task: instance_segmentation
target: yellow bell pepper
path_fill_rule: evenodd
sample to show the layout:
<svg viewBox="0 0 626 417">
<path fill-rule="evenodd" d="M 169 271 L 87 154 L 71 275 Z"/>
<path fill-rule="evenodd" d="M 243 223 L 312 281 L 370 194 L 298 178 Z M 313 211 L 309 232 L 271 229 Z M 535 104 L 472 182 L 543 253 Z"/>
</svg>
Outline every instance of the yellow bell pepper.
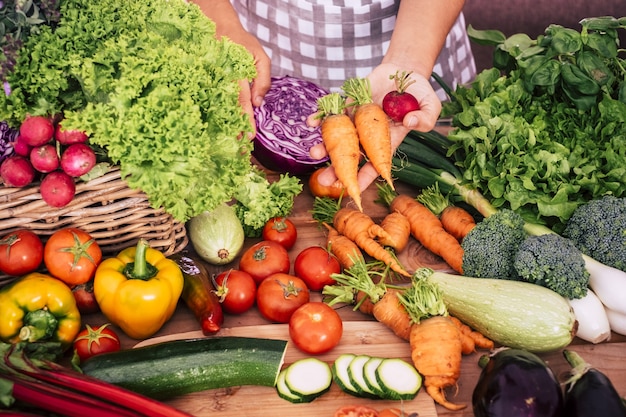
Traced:
<svg viewBox="0 0 626 417">
<path fill-rule="evenodd" d="M 110 321 L 118 326 L 129 336 L 136 339 L 144 339 L 156 333 L 173 314 L 176 308 L 184 284 L 182 272 L 176 262 L 167 258 L 159 251 L 149 247 L 148 242 L 141 238 L 136 247 L 126 248 L 115 257 L 102 261 L 96 271 L 94 279 L 94 294 L 102 312 Z"/>
<path fill-rule="evenodd" d="M 35 272 L 18 279 L 0 290 L 0 339 L 5 342 L 14 343 L 22 341 L 30 342 L 41 341 L 55 341 L 60 342 L 63 349 L 70 347 L 81 327 L 81 316 L 71 289 L 63 282 L 49 275 Z"/>
</svg>

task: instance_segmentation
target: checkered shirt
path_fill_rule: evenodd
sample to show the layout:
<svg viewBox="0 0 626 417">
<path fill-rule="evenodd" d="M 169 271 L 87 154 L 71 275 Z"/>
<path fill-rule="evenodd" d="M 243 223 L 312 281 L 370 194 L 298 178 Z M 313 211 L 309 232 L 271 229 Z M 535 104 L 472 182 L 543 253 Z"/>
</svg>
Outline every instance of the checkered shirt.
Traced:
<svg viewBox="0 0 626 417">
<path fill-rule="evenodd" d="M 272 61 L 272 76 L 289 75 L 309 80 L 331 91 L 337 91 L 346 79 L 354 77 L 365 77 L 380 63 L 389 45 L 399 5 L 398 0 L 231 0 L 245 28 L 258 37 Z M 476 69 L 465 27 L 464 18 L 461 14 L 447 37 L 446 42 L 433 70 L 451 87 L 472 81 L 476 74 Z M 433 79 L 433 86 L 442 100 L 446 99 L 445 93 Z"/>
</svg>

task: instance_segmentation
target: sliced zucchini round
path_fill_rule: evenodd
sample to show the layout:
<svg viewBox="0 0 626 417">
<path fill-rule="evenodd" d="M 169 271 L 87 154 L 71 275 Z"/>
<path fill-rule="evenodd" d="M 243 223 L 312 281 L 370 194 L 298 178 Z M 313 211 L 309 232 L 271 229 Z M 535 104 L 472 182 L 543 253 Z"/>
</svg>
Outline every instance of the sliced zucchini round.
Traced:
<svg viewBox="0 0 626 417">
<path fill-rule="evenodd" d="M 305 358 L 292 363 L 286 370 L 284 378 L 286 388 L 293 394 L 302 398 L 305 402 L 309 402 L 318 397 L 329 390 L 332 382 L 332 374 L 330 366 L 326 363 L 316 358 Z"/>
<path fill-rule="evenodd" d="M 410 400 L 415 398 L 422 385 L 422 378 L 413 365 L 401 359 L 394 358 L 384 359 L 379 365 L 376 370 L 376 378 L 384 393 L 385 398 L 397 400 Z"/>
</svg>

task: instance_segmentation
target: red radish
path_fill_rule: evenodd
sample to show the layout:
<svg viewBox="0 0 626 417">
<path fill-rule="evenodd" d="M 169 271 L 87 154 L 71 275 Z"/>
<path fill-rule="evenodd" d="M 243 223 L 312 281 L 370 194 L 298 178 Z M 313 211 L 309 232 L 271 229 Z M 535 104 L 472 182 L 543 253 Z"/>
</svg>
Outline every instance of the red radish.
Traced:
<svg viewBox="0 0 626 417">
<path fill-rule="evenodd" d="M 29 156 L 31 151 L 32 147 L 26 143 L 22 138 L 21 140 L 19 134 L 13 143 L 13 147 L 15 154 L 23 156 Z"/>
<path fill-rule="evenodd" d="M 96 156 L 94 151 L 89 145 L 82 143 L 77 143 L 69 146 L 62 154 L 60 163 L 62 171 L 73 177 L 79 177 L 89 172 L 96 165 Z"/>
<path fill-rule="evenodd" d="M 51 172 L 55 170 L 59 167 L 59 158 L 55 146 L 51 144 L 47 144 L 32 148 L 30 154 L 30 159 L 31 163 L 36 170 L 43 173 L 47 173 Z"/>
<path fill-rule="evenodd" d="M 87 133 L 77 130 L 64 130 L 59 122 L 56 127 L 54 137 L 60 144 L 64 145 L 68 145 L 76 143 L 85 143 L 88 139 Z"/>
<path fill-rule="evenodd" d="M 54 135 L 54 127 L 52 122 L 49 118 L 42 116 L 28 116 L 22 123 L 19 129 L 20 138 L 27 144 L 34 147 L 42 145 L 50 141 Z"/>
<path fill-rule="evenodd" d="M 55 171 L 46 175 L 41 182 L 40 187 L 41 198 L 50 206 L 58 208 L 63 207 L 70 203 L 74 197 L 76 189 L 74 181 L 69 175 L 62 171 Z"/>
<path fill-rule="evenodd" d="M 5 185 L 9 187 L 23 187 L 28 185 L 35 179 L 35 171 L 29 160 L 23 156 L 17 155 L 13 155 L 3 161 L 0 167 L 0 175 Z"/>
<path fill-rule="evenodd" d="M 404 71 L 400 73 L 399 71 L 394 75 L 389 78 L 394 80 L 396 85 L 396 90 L 388 92 L 383 99 L 382 106 L 385 112 L 393 121 L 401 123 L 407 113 L 420 109 L 420 106 L 416 98 L 405 90 L 416 81 L 410 79 L 411 72 Z"/>
</svg>

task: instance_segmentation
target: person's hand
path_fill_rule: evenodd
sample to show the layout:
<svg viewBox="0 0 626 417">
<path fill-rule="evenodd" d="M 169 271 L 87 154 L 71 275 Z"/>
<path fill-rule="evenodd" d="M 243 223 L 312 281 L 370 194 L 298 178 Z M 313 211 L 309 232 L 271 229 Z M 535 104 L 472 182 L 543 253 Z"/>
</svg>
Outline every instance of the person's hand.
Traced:
<svg viewBox="0 0 626 417">
<path fill-rule="evenodd" d="M 394 152 L 406 136 L 410 130 L 429 131 L 433 129 L 440 114 L 442 105 L 440 100 L 433 89 L 428 79 L 413 72 L 410 77 L 416 81 L 408 87 L 407 91 L 415 96 L 420 105 L 420 109 L 409 113 L 405 116 L 402 123 L 395 123 L 389 119 L 392 149 Z M 409 71 L 404 68 L 400 68 L 392 64 L 381 64 L 373 70 L 368 77 L 372 87 L 372 93 L 374 102 L 382 106 L 382 101 L 385 95 L 396 88 L 394 82 L 390 77 L 398 71 Z M 368 188 L 379 176 L 375 169 L 370 163 L 365 163 L 358 173 L 358 182 L 362 191 Z M 337 179 L 333 167 L 329 167 L 319 174 L 318 180 L 321 185 L 331 186 Z M 311 158 L 320 159 L 328 155 L 324 147 L 322 143 L 310 149 Z M 307 122 L 312 125 L 319 124 L 320 120 L 310 117 Z"/>
<path fill-rule="evenodd" d="M 241 31 L 229 36 L 232 41 L 245 47 L 253 56 L 257 72 L 256 76 L 251 83 L 246 80 L 239 80 L 240 90 L 239 101 L 244 111 L 249 115 L 253 131 L 252 136 L 253 138 L 256 132 L 253 106 L 257 107 L 261 105 L 264 97 L 271 85 L 270 64 L 270 59 L 257 38 L 245 31 Z"/>
</svg>

